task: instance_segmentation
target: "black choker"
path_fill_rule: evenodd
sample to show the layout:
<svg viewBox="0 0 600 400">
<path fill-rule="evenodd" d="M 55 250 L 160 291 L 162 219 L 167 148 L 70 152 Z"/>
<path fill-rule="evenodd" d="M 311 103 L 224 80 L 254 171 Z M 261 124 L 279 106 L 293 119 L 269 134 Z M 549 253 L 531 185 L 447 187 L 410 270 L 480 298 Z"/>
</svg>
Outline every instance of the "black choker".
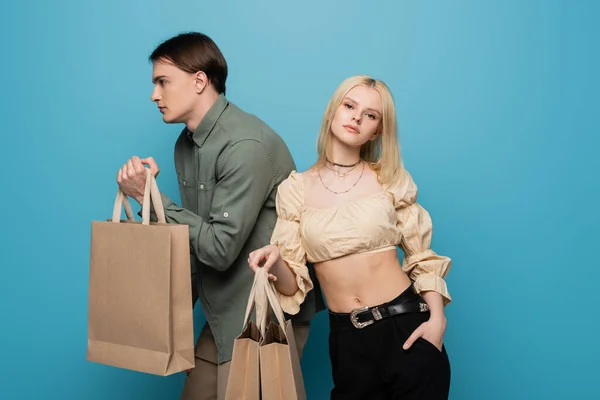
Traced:
<svg viewBox="0 0 600 400">
<path fill-rule="evenodd" d="M 331 162 L 330 160 L 326 158 L 326 161 L 335 166 L 342 167 L 346 167 L 346 168 L 350 167 L 354 167 L 355 166 L 361 162 L 361 159 L 359 159 L 356 163 L 348 165 Z"/>
</svg>

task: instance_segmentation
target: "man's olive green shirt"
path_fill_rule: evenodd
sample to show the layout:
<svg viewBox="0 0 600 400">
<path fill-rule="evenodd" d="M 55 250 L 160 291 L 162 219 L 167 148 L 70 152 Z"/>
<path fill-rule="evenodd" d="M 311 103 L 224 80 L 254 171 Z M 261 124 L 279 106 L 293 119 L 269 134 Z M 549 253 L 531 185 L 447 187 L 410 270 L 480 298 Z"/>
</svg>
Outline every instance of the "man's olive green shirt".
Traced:
<svg viewBox="0 0 600 400">
<path fill-rule="evenodd" d="M 189 224 L 193 280 L 197 294 L 217 345 L 219 363 L 231 361 L 234 339 L 240 334 L 253 276 L 247 261 L 250 252 L 268 244 L 276 222 L 275 197 L 278 185 L 296 168 L 288 147 L 279 135 L 257 117 L 243 111 L 228 101 L 224 95 L 220 95 L 194 132 L 184 129 L 176 143 L 174 154 L 182 208 L 162 194 L 167 223 Z M 309 293 L 299 313 L 291 318 L 296 323 L 306 323 L 325 306 L 315 277 L 315 288 Z"/>
</svg>

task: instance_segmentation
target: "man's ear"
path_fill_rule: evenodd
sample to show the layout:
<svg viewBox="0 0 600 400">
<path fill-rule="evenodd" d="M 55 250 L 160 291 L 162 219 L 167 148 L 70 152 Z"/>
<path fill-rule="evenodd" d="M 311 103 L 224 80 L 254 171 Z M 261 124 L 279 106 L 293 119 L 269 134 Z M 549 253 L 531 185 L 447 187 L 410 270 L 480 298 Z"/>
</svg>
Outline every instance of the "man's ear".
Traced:
<svg viewBox="0 0 600 400">
<path fill-rule="evenodd" d="M 201 94 L 209 84 L 207 75 L 202 71 L 198 71 L 194 76 L 195 80 L 195 89 L 197 93 L 197 94 Z"/>
</svg>

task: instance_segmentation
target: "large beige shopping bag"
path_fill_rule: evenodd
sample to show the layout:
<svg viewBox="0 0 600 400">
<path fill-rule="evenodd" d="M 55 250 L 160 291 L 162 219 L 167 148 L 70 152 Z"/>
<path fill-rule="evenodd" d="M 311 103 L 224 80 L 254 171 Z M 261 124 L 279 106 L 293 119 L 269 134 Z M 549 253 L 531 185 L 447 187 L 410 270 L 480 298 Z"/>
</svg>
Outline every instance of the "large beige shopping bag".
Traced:
<svg viewBox="0 0 600 400">
<path fill-rule="evenodd" d="M 159 191 L 154 178 L 148 170 L 142 213 L 142 222 L 135 222 L 128 199 L 119 189 L 115 202 L 112 219 L 107 222 L 92 221 L 88 307 L 88 335 L 87 360 L 116 367 L 164 376 L 194 368 L 194 343 L 190 265 L 189 229 L 187 225 L 167 224 Z M 150 211 L 151 200 L 159 223 L 150 222 Z M 128 219 L 124 221 L 120 219 L 123 203 Z"/>
<path fill-rule="evenodd" d="M 265 313 L 266 303 L 266 293 L 259 275 L 255 274 L 253 284 L 249 296 L 245 315 L 240 335 L 235 339 L 234 344 L 225 400 L 261 400 L 259 352 L 259 343 L 262 337 L 259 325 L 250 319 L 253 311 L 255 308 L 257 316 Z"/>
<path fill-rule="evenodd" d="M 259 348 L 261 391 L 263 400 L 305 400 L 306 396 L 303 378 L 291 321 L 285 319 L 272 282 L 268 281 L 267 273 L 261 268 L 257 274 L 267 296 L 268 304 L 276 318 L 277 323 L 271 320 L 267 324 Z M 258 325 L 263 328 L 262 317 L 268 320 L 270 316 L 269 307 L 265 307 L 265 314 L 260 318 L 257 314 Z"/>
</svg>

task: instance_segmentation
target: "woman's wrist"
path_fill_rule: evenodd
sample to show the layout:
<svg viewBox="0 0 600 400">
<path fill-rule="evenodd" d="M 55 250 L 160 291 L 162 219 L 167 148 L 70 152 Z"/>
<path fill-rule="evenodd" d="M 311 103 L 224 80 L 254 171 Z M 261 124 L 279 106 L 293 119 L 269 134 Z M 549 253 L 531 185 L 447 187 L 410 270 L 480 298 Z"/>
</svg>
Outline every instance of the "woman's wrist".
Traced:
<svg viewBox="0 0 600 400">
<path fill-rule="evenodd" d="M 422 293 L 422 297 L 427 303 L 429 307 L 430 316 L 430 320 L 446 323 L 446 317 L 444 313 L 444 306 L 442 297 L 439 293 L 431 291 L 427 291 Z"/>
</svg>

